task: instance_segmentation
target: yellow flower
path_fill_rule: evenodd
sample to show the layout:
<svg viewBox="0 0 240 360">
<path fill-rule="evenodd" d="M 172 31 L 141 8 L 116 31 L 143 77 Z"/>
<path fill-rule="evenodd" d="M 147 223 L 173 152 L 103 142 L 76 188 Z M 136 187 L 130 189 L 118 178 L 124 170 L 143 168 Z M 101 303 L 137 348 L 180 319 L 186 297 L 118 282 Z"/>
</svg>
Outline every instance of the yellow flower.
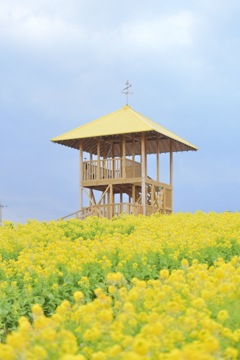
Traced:
<svg viewBox="0 0 240 360">
<path fill-rule="evenodd" d="M 224 358 L 228 360 L 235 360 L 239 359 L 238 354 L 239 354 L 237 349 L 236 349 L 232 347 L 228 347 L 228 349 L 227 347 L 224 353 Z"/>
<path fill-rule="evenodd" d="M 137 339 L 133 342 L 133 349 L 137 354 L 142 355 L 146 355 L 149 350 L 149 346 L 146 340 L 145 340 L 141 338 Z"/>
<path fill-rule="evenodd" d="M 201 309 L 205 307 L 206 305 L 206 304 L 204 300 L 205 299 L 203 299 L 199 297 L 199 298 L 194 299 L 192 302 L 192 306 L 196 308 Z"/>
<path fill-rule="evenodd" d="M 83 337 L 85 341 L 96 341 L 101 335 L 101 330 L 98 328 L 96 327 L 91 328 L 93 329 L 87 329 L 84 334 Z"/>
<path fill-rule="evenodd" d="M 102 352 L 98 351 L 100 352 L 93 353 L 91 359 L 94 360 L 103 360 L 107 359 L 107 355 L 105 353 L 101 351 Z"/>
<path fill-rule="evenodd" d="M 81 291 L 77 291 L 73 293 L 75 294 L 73 296 L 76 303 L 77 301 L 77 303 L 82 301 L 84 298 L 84 296 L 82 292 Z"/>
<path fill-rule="evenodd" d="M 170 301 L 167 305 L 167 309 L 169 312 L 174 314 L 179 312 L 180 310 L 179 304 L 178 303 L 174 301 Z"/>
<path fill-rule="evenodd" d="M 100 311 L 98 315 L 98 319 L 103 322 L 111 322 L 113 318 L 112 310 L 111 309 L 107 310 L 103 309 L 105 310 Z"/>
<path fill-rule="evenodd" d="M 118 272 L 114 273 L 108 273 L 107 278 L 107 282 L 112 284 L 115 285 L 123 281 L 124 279 L 124 275 L 122 273 Z"/>
<path fill-rule="evenodd" d="M 55 283 L 50 287 L 54 290 L 55 290 L 59 288 L 59 285 Z"/>
<path fill-rule="evenodd" d="M 132 288 L 129 292 L 128 298 L 130 302 L 137 300 L 139 297 L 139 293 L 136 288 Z"/>
<path fill-rule="evenodd" d="M 134 307 L 132 303 L 130 302 L 126 302 L 123 307 L 125 311 L 130 312 L 134 312 Z"/>
<path fill-rule="evenodd" d="M 44 316 L 38 316 L 34 321 L 33 326 L 34 324 L 34 329 L 37 330 L 41 330 L 47 327 L 51 321 L 52 320 Z"/>
<path fill-rule="evenodd" d="M 160 270 L 160 277 L 163 279 L 167 279 L 169 276 L 169 270 L 167 269 L 162 269 L 164 270 Z"/>
<path fill-rule="evenodd" d="M 38 345 L 34 345 L 27 353 L 27 354 L 26 358 L 33 359 L 47 359 L 48 355 L 46 350 L 45 350 L 43 346 Z"/>
<path fill-rule="evenodd" d="M 219 345 L 219 340 L 211 336 L 211 337 L 205 339 L 204 343 L 204 347 L 207 351 L 212 352 L 217 352 L 215 351 L 219 350 L 220 344 Z"/>
<path fill-rule="evenodd" d="M 14 360 L 16 359 L 15 354 L 14 347 L 11 346 L 7 344 L 0 344 L 0 359 L 5 360 Z"/>
<path fill-rule="evenodd" d="M 23 350 L 25 347 L 26 346 L 24 337 L 23 336 L 21 333 L 13 332 L 7 336 L 7 344 L 9 345 L 16 350 L 23 351 Z"/>
<path fill-rule="evenodd" d="M 34 304 L 32 307 L 32 312 L 33 316 L 39 316 L 43 315 L 43 311 L 40 305 L 38 304 Z"/>
<path fill-rule="evenodd" d="M 183 259 L 181 262 L 182 267 L 185 268 L 189 267 L 189 263 L 187 259 Z"/>
<path fill-rule="evenodd" d="M 117 355 L 122 351 L 122 349 L 120 345 L 116 344 L 117 345 L 113 345 L 108 351 L 107 354 L 113 358 Z"/>
<path fill-rule="evenodd" d="M 231 340 L 233 335 L 230 329 L 226 327 L 225 326 L 222 330 L 221 328 L 221 332 L 223 335 L 224 336 L 228 338 L 231 338 Z"/>
<path fill-rule="evenodd" d="M 142 360 L 143 358 L 142 356 L 135 352 L 131 351 L 129 352 L 125 352 L 124 355 L 124 360 Z"/>
<path fill-rule="evenodd" d="M 80 355 L 65 354 L 61 357 L 61 359 L 59 360 L 86 360 L 86 357 L 84 355 L 78 354 Z"/>
<path fill-rule="evenodd" d="M 108 288 L 108 292 L 113 295 L 116 294 L 117 290 L 115 286 L 109 286 Z"/>
<path fill-rule="evenodd" d="M 18 322 L 19 324 L 19 330 L 22 334 L 29 335 L 29 331 L 30 332 L 32 328 L 30 323 L 26 317 L 21 317 Z"/>
<path fill-rule="evenodd" d="M 240 329 L 236 329 L 233 334 L 233 338 L 235 342 L 238 342 L 240 339 Z"/>
<path fill-rule="evenodd" d="M 71 332 L 64 329 L 59 332 L 59 336 L 61 337 L 61 350 L 63 353 L 74 354 L 78 351 L 78 347 L 77 340 L 74 334 Z"/>
<path fill-rule="evenodd" d="M 50 328 L 46 328 L 42 333 L 42 339 L 48 342 L 51 342 L 56 340 L 57 336 L 57 334 L 55 330 Z"/>
<path fill-rule="evenodd" d="M 224 270 L 221 268 L 217 268 L 215 271 L 215 275 L 218 279 L 222 279 L 225 275 Z"/>
<path fill-rule="evenodd" d="M 198 259 L 193 259 L 192 264 L 194 266 L 195 266 L 199 263 Z"/>
<path fill-rule="evenodd" d="M 94 290 L 95 295 L 98 296 L 102 295 L 103 294 L 103 290 L 100 288 L 98 288 Z"/>
<path fill-rule="evenodd" d="M 218 320 L 223 321 L 227 320 L 229 317 L 228 311 L 226 310 L 222 310 L 218 312 L 217 317 Z"/>
</svg>

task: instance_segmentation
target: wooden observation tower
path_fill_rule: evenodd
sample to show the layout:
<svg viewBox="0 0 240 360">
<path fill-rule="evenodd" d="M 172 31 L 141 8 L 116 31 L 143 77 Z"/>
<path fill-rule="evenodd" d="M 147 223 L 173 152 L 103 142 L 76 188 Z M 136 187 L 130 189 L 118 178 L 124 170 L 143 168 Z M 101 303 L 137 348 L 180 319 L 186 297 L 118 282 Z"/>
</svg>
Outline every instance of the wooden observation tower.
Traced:
<svg viewBox="0 0 240 360">
<path fill-rule="evenodd" d="M 128 104 L 122 108 L 116 111 L 57 137 L 53 138 L 52 142 L 64 145 L 79 150 L 80 177 L 79 181 L 80 195 L 80 203 L 79 210 L 68 216 L 75 216 L 80 219 L 92 216 L 111 218 L 121 213 L 150 215 L 154 213 L 172 213 L 173 185 L 173 152 L 196 151 L 196 147 L 168 130 L 132 109 Z M 161 183 L 160 172 L 160 157 L 161 153 L 169 153 L 169 183 Z M 149 157 L 151 157 L 151 169 L 154 168 L 155 176 L 148 176 L 148 171 L 150 167 Z"/>
</svg>

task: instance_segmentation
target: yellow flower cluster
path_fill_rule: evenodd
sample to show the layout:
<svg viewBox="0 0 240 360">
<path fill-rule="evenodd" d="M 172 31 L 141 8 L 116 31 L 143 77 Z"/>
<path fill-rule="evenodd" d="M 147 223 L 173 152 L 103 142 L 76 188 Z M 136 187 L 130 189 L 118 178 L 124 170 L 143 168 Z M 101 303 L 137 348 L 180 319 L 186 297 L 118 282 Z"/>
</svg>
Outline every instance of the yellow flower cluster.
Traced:
<svg viewBox="0 0 240 360">
<path fill-rule="evenodd" d="M 49 319 L 44 315 L 40 306 L 36 304 L 32 307 L 33 322 L 31 325 L 25 317 L 20 318 L 18 330 L 8 335 L 5 344 L 0 345 L 0 359 L 10 360 L 23 358 L 30 359 L 164 359 L 193 359 L 238 359 L 240 354 L 239 350 L 240 336 L 239 302 L 240 294 L 240 257 L 234 257 L 231 262 L 226 263 L 220 258 L 215 266 L 208 268 L 203 264 L 195 263 L 191 265 L 174 270 L 169 274 L 167 269 L 161 270 L 158 278 L 145 281 L 134 278 L 129 285 L 121 273 L 109 273 L 106 278 L 110 286 L 106 292 L 99 288 L 95 290 L 96 298 L 92 301 L 84 303 L 83 294 L 79 291 L 74 293 L 75 302 L 71 305 L 69 301 L 65 300 L 59 305 L 55 313 Z M 228 287 L 227 293 L 224 287 L 227 283 Z"/>
<path fill-rule="evenodd" d="M 137 216 L 125 216 L 109 221 L 105 219 L 90 218 L 85 221 L 77 221 L 41 223 L 30 221 L 25 225 L 6 223 L 0 230 L 0 333 L 8 333 L 5 340 L 0 346 L 0 360 L 35 359 L 85 360 L 90 359 L 139 360 L 143 359 L 182 360 L 240 359 L 240 213 L 205 214 L 198 212 L 194 214 L 156 215 L 151 217 Z"/>
<path fill-rule="evenodd" d="M 169 216 L 157 215 L 149 217 L 139 216 L 135 217 L 131 216 L 121 217 L 111 222 L 106 219 L 90 218 L 82 222 L 74 219 L 67 222 L 60 222 L 40 223 L 33 220 L 24 225 L 11 226 L 8 223 L 0 229 L 0 259 L 2 259 L 2 272 L 8 277 L 12 277 L 16 282 L 16 274 L 23 277 L 25 282 L 30 282 L 34 276 L 48 279 L 52 274 L 63 277 L 65 268 L 72 273 L 80 270 L 87 264 L 96 263 L 106 270 L 112 270 L 112 257 L 117 253 L 115 260 L 115 270 L 121 272 L 128 261 L 133 260 L 131 266 L 137 273 L 140 265 L 154 268 L 155 260 L 151 267 L 148 261 L 149 253 L 161 255 L 169 255 L 173 261 L 177 261 L 181 258 L 204 260 L 212 254 L 205 254 L 211 248 L 213 252 L 219 248 L 229 254 L 229 261 L 232 255 L 227 251 L 232 248 L 234 239 L 239 245 L 240 239 L 239 229 L 240 213 L 225 213 L 220 214 L 196 212 L 195 214 L 181 213 Z M 213 253 L 213 261 L 217 258 Z M 185 259 L 185 266 L 189 266 Z"/>
</svg>

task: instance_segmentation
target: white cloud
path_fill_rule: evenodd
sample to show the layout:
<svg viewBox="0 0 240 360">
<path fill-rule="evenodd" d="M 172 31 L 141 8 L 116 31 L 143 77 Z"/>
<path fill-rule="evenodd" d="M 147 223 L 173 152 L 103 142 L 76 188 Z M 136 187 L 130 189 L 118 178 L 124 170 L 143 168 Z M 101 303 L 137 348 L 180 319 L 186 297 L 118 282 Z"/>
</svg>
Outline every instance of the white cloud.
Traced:
<svg viewBox="0 0 240 360">
<path fill-rule="evenodd" d="M 96 14 L 89 17 L 90 7 L 86 7 L 86 4 L 80 4 L 65 1 L 57 2 L 55 0 L 44 2 L 40 5 L 38 1 L 30 2 L 26 0 L 19 2 L 13 0 L 0 2 L 0 38 L 27 45 L 29 46 L 49 48 L 54 44 L 55 48 L 63 44 L 73 47 L 78 47 L 83 46 L 90 47 L 95 52 L 104 53 L 104 51 L 113 55 L 123 51 L 140 51 L 151 50 L 155 52 L 159 52 L 167 51 L 175 47 L 189 47 L 193 42 L 193 35 L 192 30 L 194 23 L 194 15 L 189 11 L 181 11 L 176 13 L 151 17 L 146 20 L 144 14 L 135 18 L 128 18 L 127 22 L 120 17 L 114 22 L 105 20 L 111 17 L 111 10 L 106 9 L 106 12 L 100 14 L 101 18 L 96 21 Z"/>
<path fill-rule="evenodd" d="M 86 37 L 85 29 L 78 24 L 77 26 L 64 18 L 64 7 L 60 12 L 56 10 L 52 11 L 43 7 L 41 9 L 33 7 L 26 2 L 20 3 L 8 3 L 5 1 L 0 4 L 0 38 L 7 39 L 20 43 L 38 46 L 48 46 L 54 43 L 58 43 L 64 41 L 70 41 L 77 38 L 80 41 Z"/>
<path fill-rule="evenodd" d="M 123 25 L 122 30 L 122 36 L 128 44 L 133 45 L 133 46 L 142 50 L 154 50 L 158 49 L 161 51 L 177 46 L 189 46 L 192 44 L 193 40 L 192 28 L 194 23 L 194 15 L 190 12 L 178 12 L 180 13 L 164 16 L 160 16 L 154 19 L 150 19 L 147 21 L 128 23 Z"/>
</svg>

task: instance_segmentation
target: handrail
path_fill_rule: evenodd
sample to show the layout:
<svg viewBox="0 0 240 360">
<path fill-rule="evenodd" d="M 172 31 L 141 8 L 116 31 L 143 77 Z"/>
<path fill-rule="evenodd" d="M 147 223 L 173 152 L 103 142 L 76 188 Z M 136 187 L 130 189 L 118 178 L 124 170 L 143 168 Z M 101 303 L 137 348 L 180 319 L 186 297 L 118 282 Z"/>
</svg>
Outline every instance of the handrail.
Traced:
<svg viewBox="0 0 240 360">
<path fill-rule="evenodd" d="M 59 220 L 63 220 L 67 218 L 77 214 L 80 210 L 77 211 L 67 215 L 60 218 Z"/>
<path fill-rule="evenodd" d="M 75 215 L 76 218 L 78 218 L 77 214 L 82 211 L 80 210 L 77 211 L 72 213 L 71 213 L 62 217 L 57 220 L 58 221 L 62 221 L 67 219 Z"/>
<path fill-rule="evenodd" d="M 133 177 L 141 177 L 141 163 L 125 158 L 125 172 L 123 168 L 124 161 L 122 157 L 118 157 L 116 158 L 111 158 L 96 160 L 88 160 L 83 162 L 83 168 L 82 166 L 83 174 L 83 181 L 93 180 L 106 179 L 121 178 L 125 176 L 128 178 Z"/>
<path fill-rule="evenodd" d="M 71 217 L 75 215 L 76 219 L 84 219 L 90 215 L 97 216 L 97 212 L 99 217 L 106 217 L 111 219 L 112 217 L 116 215 L 120 215 L 122 213 L 131 214 L 141 214 L 142 212 L 142 206 L 138 204 L 124 203 L 116 203 L 112 204 L 105 204 L 93 205 L 89 207 L 85 207 L 82 209 L 72 213 L 60 218 L 59 220 L 64 220 Z"/>
</svg>

